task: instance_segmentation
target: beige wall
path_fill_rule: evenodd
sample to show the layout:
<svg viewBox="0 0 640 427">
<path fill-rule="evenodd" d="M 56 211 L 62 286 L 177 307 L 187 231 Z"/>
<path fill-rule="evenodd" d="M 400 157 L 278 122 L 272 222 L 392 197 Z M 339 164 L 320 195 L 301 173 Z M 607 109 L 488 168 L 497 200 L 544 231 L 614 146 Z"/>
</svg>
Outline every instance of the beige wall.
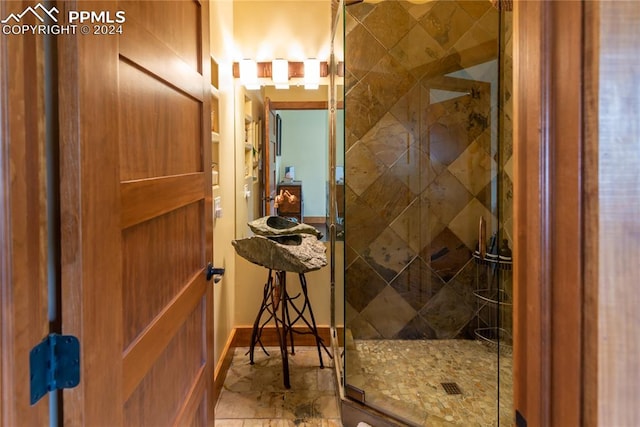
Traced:
<svg viewBox="0 0 640 427">
<path fill-rule="evenodd" d="M 282 1 L 258 0 L 233 1 L 234 7 L 234 35 L 233 39 L 235 60 L 246 58 L 252 58 L 261 61 L 269 61 L 275 58 L 283 58 L 293 61 L 300 61 L 307 57 L 315 57 L 321 60 L 328 60 L 330 51 L 331 5 L 330 0 L 286 0 Z"/>
<path fill-rule="evenodd" d="M 233 12 L 232 3 L 228 1 L 211 1 L 210 5 L 211 51 L 212 55 L 219 65 L 219 80 L 220 98 L 219 102 L 220 140 L 218 145 L 220 165 L 219 187 L 214 189 L 214 196 L 221 196 L 223 216 L 214 220 L 214 266 L 226 268 L 225 274 L 222 280 L 214 286 L 214 327 L 215 359 L 217 363 L 234 325 L 233 320 L 235 300 L 234 284 L 235 270 L 235 252 L 230 243 L 234 236 L 236 211 L 235 204 L 235 163 L 234 98 L 231 53 L 224 42 L 233 36 L 232 18 Z"/>
</svg>

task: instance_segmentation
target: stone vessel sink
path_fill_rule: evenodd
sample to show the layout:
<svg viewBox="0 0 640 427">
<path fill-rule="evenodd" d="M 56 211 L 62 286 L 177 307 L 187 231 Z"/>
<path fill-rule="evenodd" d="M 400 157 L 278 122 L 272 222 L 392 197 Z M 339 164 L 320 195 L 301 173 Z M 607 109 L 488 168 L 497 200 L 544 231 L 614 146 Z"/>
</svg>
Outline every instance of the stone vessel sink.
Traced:
<svg viewBox="0 0 640 427">
<path fill-rule="evenodd" d="M 243 239 L 233 240 L 232 244 L 238 254 L 252 263 L 277 271 L 285 271 L 301 273 L 320 269 L 327 264 L 326 251 L 326 246 L 314 236 L 307 234 L 298 234 L 266 237 L 258 235 Z"/>
<path fill-rule="evenodd" d="M 285 235 L 281 236 L 270 236 L 267 238 L 277 243 L 282 245 L 295 246 L 300 246 L 303 239 L 301 235 Z"/>
<path fill-rule="evenodd" d="M 253 232 L 258 235 L 265 236 L 291 235 L 300 234 L 308 234 L 316 236 L 318 239 L 322 238 L 322 234 L 314 227 L 307 224 L 295 222 L 283 217 L 277 216 L 264 216 L 248 223 L 248 225 Z"/>
</svg>

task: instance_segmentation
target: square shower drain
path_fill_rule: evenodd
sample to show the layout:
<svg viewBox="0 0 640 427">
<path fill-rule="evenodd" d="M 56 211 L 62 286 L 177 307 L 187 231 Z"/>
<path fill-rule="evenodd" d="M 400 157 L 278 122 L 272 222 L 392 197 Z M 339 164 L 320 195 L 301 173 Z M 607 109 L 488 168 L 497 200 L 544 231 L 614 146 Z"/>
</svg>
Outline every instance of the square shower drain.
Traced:
<svg viewBox="0 0 640 427">
<path fill-rule="evenodd" d="M 448 382 L 444 383 L 441 383 L 442 386 L 448 395 L 455 395 L 462 394 L 461 390 L 457 384 L 458 383 L 452 382 Z"/>
</svg>

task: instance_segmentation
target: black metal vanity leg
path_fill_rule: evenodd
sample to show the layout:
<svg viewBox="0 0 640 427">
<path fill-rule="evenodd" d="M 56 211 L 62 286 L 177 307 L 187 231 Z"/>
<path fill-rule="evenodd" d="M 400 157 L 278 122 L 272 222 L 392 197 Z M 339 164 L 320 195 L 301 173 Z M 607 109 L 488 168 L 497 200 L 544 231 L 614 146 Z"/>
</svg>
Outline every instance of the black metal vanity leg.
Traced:
<svg viewBox="0 0 640 427">
<path fill-rule="evenodd" d="M 281 316 L 282 330 L 280 331 L 278 327 L 278 319 L 277 315 L 274 317 L 276 321 L 276 326 L 279 339 L 282 358 L 283 372 L 283 379 L 285 388 L 289 390 L 290 386 L 289 370 L 287 344 L 286 341 L 288 332 L 286 316 L 287 312 L 287 301 L 286 294 L 287 296 L 286 283 L 286 272 L 276 273 L 280 279 L 280 290 Z"/>
<path fill-rule="evenodd" d="M 289 334 L 289 338 L 291 346 L 291 354 L 295 356 L 294 337 L 293 332 L 294 334 L 294 332 L 289 311 L 289 304 L 288 305 L 287 303 L 286 312 L 286 317 L 287 327 Z M 288 304 L 290 301 L 291 300 L 288 300 Z"/>
<path fill-rule="evenodd" d="M 258 342 L 259 338 L 260 320 L 269 303 L 269 294 L 271 293 L 272 283 L 272 273 L 270 269 L 268 273 L 268 278 L 263 289 L 263 297 L 262 304 L 253 325 L 252 334 L 249 353 L 250 357 L 250 364 L 254 365 L 254 358 L 255 344 Z"/>
<path fill-rule="evenodd" d="M 291 346 L 291 354 L 293 355 L 295 354 L 294 339 L 294 335 L 293 324 L 291 320 L 290 312 L 289 307 L 289 302 L 293 307 L 293 302 L 292 302 L 287 290 L 283 297 L 286 298 L 287 303 L 285 307 L 286 311 L 284 320 L 286 321 L 287 328 L 289 333 L 289 337 Z M 287 272 L 283 271 L 282 273 L 284 277 Z M 285 280 L 287 279 L 283 279 L 283 281 Z"/>
<path fill-rule="evenodd" d="M 300 273 L 299 276 L 302 290 L 304 297 L 304 305 L 308 308 L 311 320 L 311 329 L 314 336 L 315 336 L 317 349 L 319 357 L 320 368 L 324 368 L 322 353 L 321 348 L 321 344 L 324 346 L 320 337 L 318 333 L 317 327 L 311 305 L 308 299 L 307 287 L 306 280 L 304 273 Z"/>
</svg>

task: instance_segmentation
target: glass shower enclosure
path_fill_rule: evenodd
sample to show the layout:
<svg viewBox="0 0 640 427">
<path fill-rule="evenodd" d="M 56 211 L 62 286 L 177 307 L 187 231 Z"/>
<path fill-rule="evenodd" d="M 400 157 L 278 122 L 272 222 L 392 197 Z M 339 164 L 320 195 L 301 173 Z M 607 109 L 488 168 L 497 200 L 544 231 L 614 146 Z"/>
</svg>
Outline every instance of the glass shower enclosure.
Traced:
<svg viewBox="0 0 640 427">
<path fill-rule="evenodd" d="M 334 185 L 331 206 L 336 206 L 332 250 L 332 269 L 337 277 L 333 277 L 334 302 L 344 299 L 344 311 L 334 315 L 334 330 L 341 334 L 342 363 L 340 373 L 345 399 L 352 399 L 408 425 L 512 425 L 511 318 L 512 177 L 511 154 L 511 13 L 505 2 L 438 0 L 340 2 L 336 40 L 344 39 L 344 85 L 334 84 L 334 102 L 330 108 L 344 108 L 344 128 L 344 139 L 332 147 Z"/>
</svg>

